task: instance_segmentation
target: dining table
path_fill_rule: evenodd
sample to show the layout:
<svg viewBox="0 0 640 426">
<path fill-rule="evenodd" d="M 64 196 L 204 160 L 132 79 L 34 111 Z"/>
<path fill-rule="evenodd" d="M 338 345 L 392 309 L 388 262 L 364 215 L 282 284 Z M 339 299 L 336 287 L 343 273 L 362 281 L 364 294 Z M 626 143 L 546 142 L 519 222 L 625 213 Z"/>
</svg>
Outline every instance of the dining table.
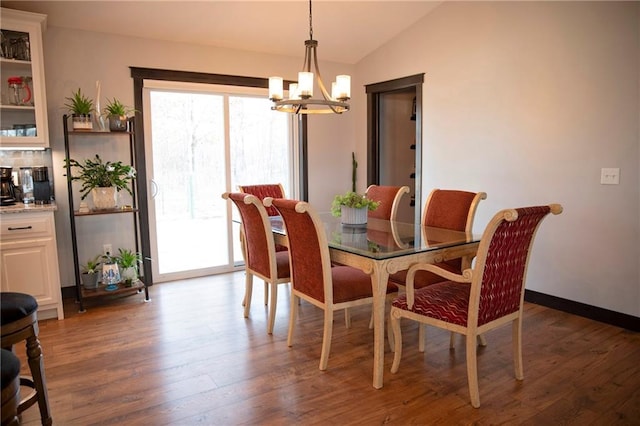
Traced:
<svg viewBox="0 0 640 426">
<path fill-rule="evenodd" d="M 366 224 L 358 225 L 342 225 L 340 218 L 328 213 L 319 213 L 327 238 L 331 261 L 335 263 L 355 267 L 371 276 L 373 295 L 373 322 L 374 344 L 373 387 L 380 390 L 383 386 L 385 342 L 384 338 L 388 275 L 407 269 L 415 263 L 438 263 L 446 260 L 463 258 L 463 266 L 469 267 L 472 259 L 477 251 L 480 239 L 479 235 L 446 229 L 388 220 L 369 218 Z M 273 216 L 269 218 L 276 243 L 287 246 L 286 231 L 282 217 Z"/>
</svg>

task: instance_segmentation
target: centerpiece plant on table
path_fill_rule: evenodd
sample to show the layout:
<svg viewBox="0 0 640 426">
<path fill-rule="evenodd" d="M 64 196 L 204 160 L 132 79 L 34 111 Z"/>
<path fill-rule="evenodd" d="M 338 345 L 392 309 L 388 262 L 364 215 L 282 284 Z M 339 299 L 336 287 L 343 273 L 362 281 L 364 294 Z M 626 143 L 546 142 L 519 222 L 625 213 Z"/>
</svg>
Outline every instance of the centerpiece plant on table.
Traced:
<svg viewBox="0 0 640 426">
<path fill-rule="evenodd" d="M 96 209 L 111 209 L 117 207 L 117 192 L 122 189 L 126 190 L 129 194 L 133 195 L 132 191 L 128 184 L 136 177 L 136 171 L 134 167 L 124 164 L 120 161 L 116 162 L 104 161 L 97 153 L 93 159 L 86 159 L 82 164 L 74 159 L 65 159 L 65 169 L 75 168 L 80 171 L 77 175 L 69 174 L 68 179 L 81 181 L 82 185 L 80 189 L 81 199 L 85 199 L 90 192 Z"/>
<path fill-rule="evenodd" d="M 344 194 L 335 196 L 332 203 L 331 210 L 332 215 L 336 217 L 342 217 L 342 224 L 366 224 L 368 211 L 373 211 L 379 207 L 379 202 L 369 199 L 366 196 L 358 194 L 355 190 L 357 162 L 354 153 L 352 153 L 352 190 Z"/>
</svg>

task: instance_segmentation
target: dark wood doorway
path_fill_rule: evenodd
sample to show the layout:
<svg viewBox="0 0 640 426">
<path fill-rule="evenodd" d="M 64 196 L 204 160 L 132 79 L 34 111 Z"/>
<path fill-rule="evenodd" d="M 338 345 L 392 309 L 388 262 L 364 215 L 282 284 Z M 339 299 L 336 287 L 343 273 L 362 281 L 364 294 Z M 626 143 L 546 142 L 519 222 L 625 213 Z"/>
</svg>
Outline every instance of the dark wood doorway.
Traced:
<svg viewBox="0 0 640 426">
<path fill-rule="evenodd" d="M 367 136 L 368 140 L 367 159 L 367 184 L 390 185 L 407 185 L 411 188 L 410 197 L 402 206 L 398 214 L 398 220 L 419 223 L 421 219 L 422 140 L 421 136 L 422 120 L 422 89 L 424 73 L 364 86 L 367 94 Z"/>
</svg>

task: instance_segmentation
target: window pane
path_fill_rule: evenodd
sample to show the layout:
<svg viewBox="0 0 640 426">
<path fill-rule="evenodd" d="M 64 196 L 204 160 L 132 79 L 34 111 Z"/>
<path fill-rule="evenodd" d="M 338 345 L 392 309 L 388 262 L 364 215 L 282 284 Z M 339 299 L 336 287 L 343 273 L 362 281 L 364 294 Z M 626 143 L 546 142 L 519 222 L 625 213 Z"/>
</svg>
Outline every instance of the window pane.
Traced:
<svg viewBox="0 0 640 426">
<path fill-rule="evenodd" d="M 282 183 L 286 194 L 290 197 L 290 145 L 289 141 L 290 133 L 290 120 L 287 114 L 270 110 L 271 102 L 266 97 L 260 98 L 240 96 L 230 96 L 229 101 L 229 109 L 231 173 L 231 183 L 234 191 L 239 185 L 274 183 Z"/>
<path fill-rule="evenodd" d="M 157 260 L 160 274 L 213 267 L 228 264 L 227 238 L 218 238 L 215 245 L 211 245 L 211 240 L 202 236 L 226 235 L 226 206 L 219 197 L 225 188 L 224 99 L 221 95 L 152 91 L 150 95 L 153 143 L 153 178 L 158 190 L 154 200 L 156 217 L 158 256 Z"/>
</svg>

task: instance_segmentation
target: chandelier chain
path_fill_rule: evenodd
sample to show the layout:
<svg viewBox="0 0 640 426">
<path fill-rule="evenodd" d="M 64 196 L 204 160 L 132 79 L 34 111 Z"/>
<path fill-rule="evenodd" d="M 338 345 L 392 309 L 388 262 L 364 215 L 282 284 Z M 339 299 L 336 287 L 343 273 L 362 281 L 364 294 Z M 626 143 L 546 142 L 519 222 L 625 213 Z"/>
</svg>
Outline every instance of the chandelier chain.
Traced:
<svg viewBox="0 0 640 426">
<path fill-rule="evenodd" d="M 309 0 L 309 34 L 310 40 L 313 40 L 313 36 L 312 17 L 312 2 L 313 1 Z"/>
</svg>

